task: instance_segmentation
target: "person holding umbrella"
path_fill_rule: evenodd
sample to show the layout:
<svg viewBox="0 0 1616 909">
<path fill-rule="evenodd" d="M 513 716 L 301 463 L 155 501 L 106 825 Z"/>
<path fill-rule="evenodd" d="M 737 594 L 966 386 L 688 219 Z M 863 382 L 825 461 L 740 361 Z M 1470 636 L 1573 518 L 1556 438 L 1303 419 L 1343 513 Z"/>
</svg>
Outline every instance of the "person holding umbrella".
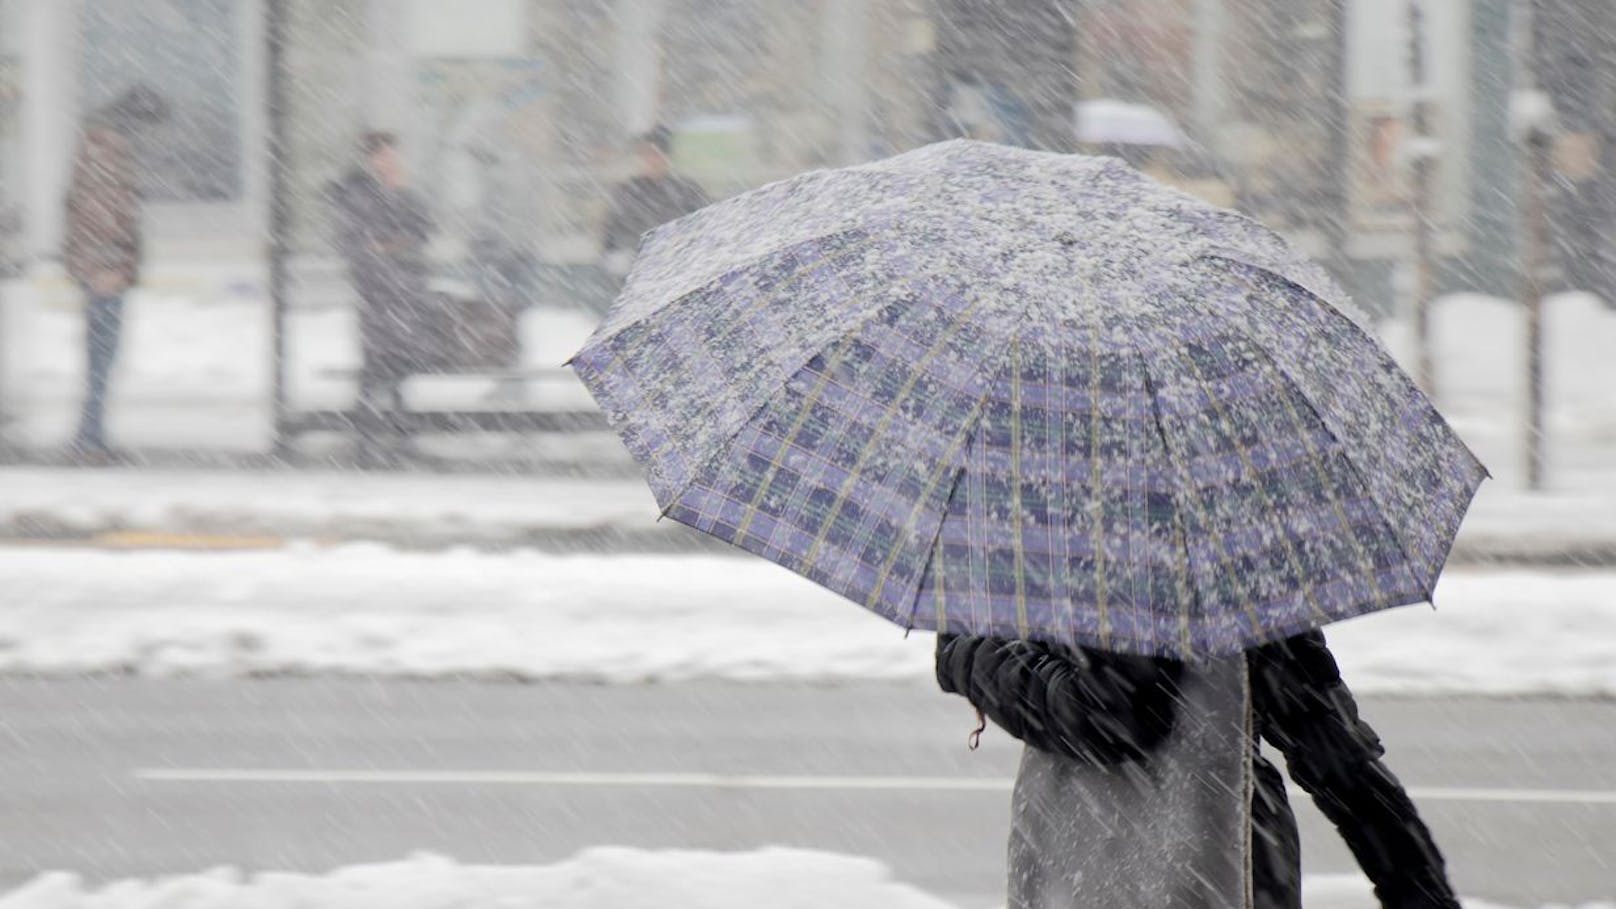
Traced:
<svg viewBox="0 0 1616 909">
<path fill-rule="evenodd" d="M 1487 471 L 1371 333 L 1368 320 L 1324 272 L 1259 223 L 1165 187 L 1116 159 L 1050 154 L 957 139 L 851 169 L 813 172 L 731 198 L 648 234 L 623 293 L 571 364 L 645 471 L 663 514 L 782 565 L 903 627 L 941 635 L 940 678 L 1028 743 L 1013 804 L 1011 904 L 1020 907 L 1232 909 L 1296 905 L 1294 829 L 1274 769 L 1253 759 L 1259 736 L 1279 745 L 1295 778 L 1322 800 L 1392 907 L 1452 907 L 1441 859 L 1342 684 L 1318 629 L 1332 622 L 1430 599 L 1465 511 Z"/>
<path fill-rule="evenodd" d="M 1106 818 L 1153 818 L 1151 787 L 1136 785 L 1136 778 L 1164 768 L 1212 784 L 1242 785 L 1221 754 L 1205 751 L 1208 730 L 1175 731 L 1177 715 L 1207 697 L 1208 688 L 1185 663 L 1031 642 L 944 634 L 937 640 L 937 677 L 942 690 L 964 696 L 984 715 L 1027 745 L 1015 795 L 1009 848 L 1011 907 L 1221 905 L 1204 892 L 1204 880 L 1248 870 L 1231 866 L 1218 838 L 1195 837 L 1190 830 L 1150 829 L 1148 822 L 1117 831 Z M 1438 848 L 1404 788 L 1381 761 L 1385 748 L 1359 713 L 1320 632 L 1314 631 L 1246 651 L 1245 660 L 1255 727 L 1251 737 L 1268 741 L 1284 755 L 1291 776 L 1333 823 L 1372 883 L 1385 909 L 1461 909 Z M 1251 764 L 1245 774 L 1253 789 L 1247 817 L 1253 909 L 1300 909 L 1300 843 L 1280 773 L 1242 736 L 1234 744 Z M 1147 856 L 1158 860 L 1166 874 L 1148 874 L 1141 865 Z"/>
</svg>

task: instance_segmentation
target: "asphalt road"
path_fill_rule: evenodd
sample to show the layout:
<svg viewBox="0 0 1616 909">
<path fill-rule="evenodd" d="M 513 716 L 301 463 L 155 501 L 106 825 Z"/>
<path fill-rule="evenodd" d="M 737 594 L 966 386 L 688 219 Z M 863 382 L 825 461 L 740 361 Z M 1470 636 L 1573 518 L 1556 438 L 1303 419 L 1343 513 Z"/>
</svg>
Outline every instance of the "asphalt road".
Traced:
<svg viewBox="0 0 1616 909">
<path fill-rule="evenodd" d="M 474 863 L 543 863 L 601 844 L 738 850 L 781 843 L 878 857 L 904 880 L 970 908 L 999 900 L 1009 784 L 1018 746 L 995 733 L 973 754 L 963 744 L 974 719 L 963 703 L 919 686 L 882 684 L 829 686 L 715 683 L 639 686 L 310 679 L 200 680 L 0 678 L 0 891 L 47 869 L 76 870 L 92 881 L 203 869 L 215 865 L 315 871 L 429 850 Z M 1411 785 L 1465 893 L 1519 906 L 1616 898 L 1616 702 L 1450 699 L 1368 701 L 1364 712 L 1389 745 L 1391 766 Z M 1309 873 L 1349 872 L 1352 860 L 1310 806 L 1300 806 Z"/>
</svg>

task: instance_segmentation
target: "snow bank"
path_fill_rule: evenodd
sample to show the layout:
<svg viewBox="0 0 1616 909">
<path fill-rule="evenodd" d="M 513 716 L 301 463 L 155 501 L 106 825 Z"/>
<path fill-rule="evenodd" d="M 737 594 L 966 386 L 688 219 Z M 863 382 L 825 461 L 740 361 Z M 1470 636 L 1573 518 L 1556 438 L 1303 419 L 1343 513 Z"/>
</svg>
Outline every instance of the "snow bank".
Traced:
<svg viewBox="0 0 1616 909">
<path fill-rule="evenodd" d="M 474 552 L 404 553 L 368 544 L 324 549 L 308 544 L 280 551 L 196 553 L 0 548 L 0 672 L 129 671 L 152 674 L 321 673 L 587 679 L 614 682 L 716 678 L 747 680 L 931 679 L 931 636 L 912 635 L 779 567 L 760 560 L 716 556 L 495 554 Z M 1334 625 L 1329 635 L 1350 682 L 1360 691 L 1396 693 L 1479 692 L 1616 696 L 1616 573 L 1452 572 L 1437 589 L 1438 611 L 1415 605 Z"/>
<path fill-rule="evenodd" d="M 200 874 L 114 882 L 100 888 L 86 887 L 75 874 L 49 873 L 0 899 L 0 909 L 371 909 L 523 909 L 734 909 L 764 907 L 783 909 L 949 909 L 948 904 L 894 880 L 888 868 L 874 860 L 796 849 L 772 848 L 737 854 L 600 847 L 553 865 L 524 867 L 470 866 L 432 855 L 417 855 L 403 861 L 341 868 L 324 875 L 272 872 L 247 875 L 229 867 Z"/>
<path fill-rule="evenodd" d="M 950 909 L 949 904 L 894 880 L 888 868 L 873 860 L 797 849 L 775 848 L 736 854 L 689 851 L 642 851 L 614 846 L 586 850 L 570 860 L 547 866 L 469 866 L 426 853 L 396 862 L 345 867 L 323 875 L 269 872 L 248 875 L 228 866 L 200 874 L 117 881 L 98 888 L 85 886 L 77 875 L 60 872 L 43 875 L 0 899 L 0 909 L 369 909 L 380 905 L 398 909 L 734 909 L 805 909 L 835 906 L 847 909 Z M 1303 881 L 1304 903 L 1313 909 L 1380 909 L 1366 880 L 1356 875 L 1310 876 Z M 1573 907 L 1556 904 L 1543 909 L 1616 909 L 1616 903 L 1602 902 Z M 1508 909 L 1495 903 L 1465 898 L 1465 909 Z"/>
<path fill-rule="evenodd" d="M 1369 882 L 1360 875 L 1309 875 L 1303 881 L 1303 904 L 1311 909 L 1381 909 L 1381 904 L 1374 896 Z M 1549 904 L 1542 909 L 1616 909 L 1616 903 L 1604 902 L 1590 902 L 1579 905 Z M 1461 900 L 1465 909 L 1510 909 L 1504 905 L 1472 898 L 1465 898 Z"/>
</svg>

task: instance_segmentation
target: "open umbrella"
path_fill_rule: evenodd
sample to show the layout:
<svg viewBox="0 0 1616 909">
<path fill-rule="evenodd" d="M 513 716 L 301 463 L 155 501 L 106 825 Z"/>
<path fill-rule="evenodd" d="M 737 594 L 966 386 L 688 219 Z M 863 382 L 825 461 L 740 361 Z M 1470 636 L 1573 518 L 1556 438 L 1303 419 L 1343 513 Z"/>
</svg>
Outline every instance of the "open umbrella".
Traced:
<svg viewBox="0 0 1616 909">
<path fill-rule="evenodd" d="M 639 462 L 665 515 L 781 564 L 908 628 L 1043 639 L 1181 659 L 1227 653 L 1339 619 L 1428 598 L 1483 468 L 1377 342 L 1330 279 L 1259 224 L 1162 186 L 1114 159 L 1040 153 L 955 140 L 863 166 L 805 174 L 722 202 L 649 233 L 621 296 L 571 364 Z"/>
</svg>

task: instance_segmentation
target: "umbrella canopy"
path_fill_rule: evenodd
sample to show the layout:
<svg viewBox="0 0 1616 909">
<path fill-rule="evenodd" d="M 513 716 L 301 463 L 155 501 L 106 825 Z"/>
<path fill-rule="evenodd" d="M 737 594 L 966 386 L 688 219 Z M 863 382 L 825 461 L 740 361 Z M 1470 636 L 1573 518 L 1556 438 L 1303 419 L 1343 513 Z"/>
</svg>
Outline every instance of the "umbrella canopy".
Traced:
<svg viewBox="0 0 1616 909">
<path fill-rule="evenodd" d="M 623 294 L 571 364 L 646 472 L 664 514 L 798 572 L 905 627 L 1069 642 L 1123 652 L 1190 658 L 1222 654 L 1364 612 L 1427 599 L 1484 469 L 1367 330 L 1363 318 L 1328 277 L 1259 224 L 1162 186 L 1114 159 L 1040 153 L 956 140 L 859 167 L 809 173 L 722 202 L 647 234 Z"/>
</svg>

